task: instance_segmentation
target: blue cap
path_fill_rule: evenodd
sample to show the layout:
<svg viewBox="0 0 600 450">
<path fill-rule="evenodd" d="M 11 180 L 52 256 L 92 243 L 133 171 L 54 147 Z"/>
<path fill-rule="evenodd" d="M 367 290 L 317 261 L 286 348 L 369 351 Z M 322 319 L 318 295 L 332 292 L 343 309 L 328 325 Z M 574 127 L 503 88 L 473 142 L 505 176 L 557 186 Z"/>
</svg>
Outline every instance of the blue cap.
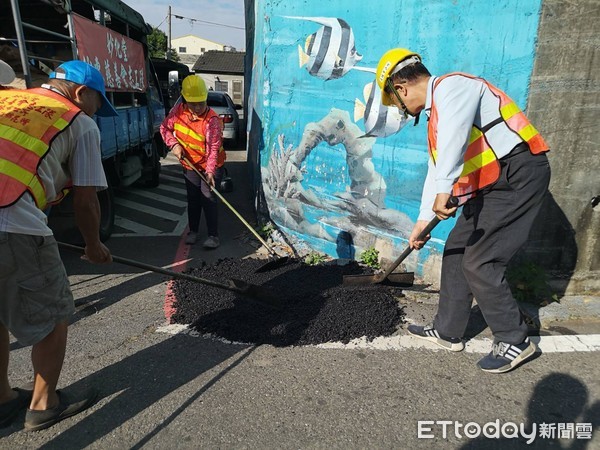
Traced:
<svg viewBox="0 0 600 450">
<path fill-rule="evenodd" d="M 117 112 L 106 97 L 104 81 L 101 73 L 96 68 L 85 62 L 77 60 L 72 60 L 61 64 L 57 69 L 61 69 L 63 73 L 54 71 L 49 76 L 50 79 L 60 79 L 83 85 L 95 90 L 101 94 L 103 100 L 101 108 L 96 113 L 96 115 L 104 117 L 118 116 Z"/>
</svg>

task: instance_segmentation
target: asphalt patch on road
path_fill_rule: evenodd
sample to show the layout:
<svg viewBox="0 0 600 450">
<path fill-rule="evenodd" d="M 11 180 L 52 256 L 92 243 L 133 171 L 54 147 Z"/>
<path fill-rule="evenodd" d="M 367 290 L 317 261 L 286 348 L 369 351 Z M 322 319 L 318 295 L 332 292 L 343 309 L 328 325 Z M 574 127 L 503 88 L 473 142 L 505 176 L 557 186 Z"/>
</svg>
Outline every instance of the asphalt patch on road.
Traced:
<svg viewBox="0 0 600 450">
<path fill-rule="evenodd" d="M 397 300 L 401 293 L 401 289 L 382 285 L 351 287 L 342 285 L 343 275 L 356 274 L 372 274 L 371 270 L 352 263 L 344 266 L 323 264 L 312 266 L 293 260 L 278 269 L 262 273 L 254 273 L 266 261 L 253 259 L 223 259 L 214 264 L 191 269 L 185 272 L 191 275 L 223 282 L 230 278 L 236 278 L 268 290 L 276 307 L 272 307 L 256 298 L 186 280 L 177 280 L 174 286 L 176 312 L 171 317 L 171 322 L 189 325 L 201 334 L 210 334 L 235 342 L 269 344 L 276 346 L 311 345 L 329 342 L 341 342 L 346 343 L 355 338 L 365 337 L 370 340 L 380 336 L 391 336 L 403 322 L 404 314 Z"/>
</svg>

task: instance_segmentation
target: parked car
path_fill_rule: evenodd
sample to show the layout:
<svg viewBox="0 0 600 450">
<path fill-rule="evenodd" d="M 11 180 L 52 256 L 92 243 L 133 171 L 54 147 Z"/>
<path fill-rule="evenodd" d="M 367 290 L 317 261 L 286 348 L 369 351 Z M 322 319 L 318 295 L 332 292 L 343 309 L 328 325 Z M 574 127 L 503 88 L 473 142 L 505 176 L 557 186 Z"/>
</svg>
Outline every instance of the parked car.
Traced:
<svg viewBox="0 0 600 450">
<path fill-rule="evenodd" d="M 234 104 L 232 100 L 228 94 L 224 92 L 214 91 L 209 91 L 208 94 L 207 104 L 220 116 L 224 123 L 223 138 L 234 144 L 238 142 L 240 129 L 240 121 L 239 119 L 238 110 L 242 109 L 242 106 Z"/>
</svg>

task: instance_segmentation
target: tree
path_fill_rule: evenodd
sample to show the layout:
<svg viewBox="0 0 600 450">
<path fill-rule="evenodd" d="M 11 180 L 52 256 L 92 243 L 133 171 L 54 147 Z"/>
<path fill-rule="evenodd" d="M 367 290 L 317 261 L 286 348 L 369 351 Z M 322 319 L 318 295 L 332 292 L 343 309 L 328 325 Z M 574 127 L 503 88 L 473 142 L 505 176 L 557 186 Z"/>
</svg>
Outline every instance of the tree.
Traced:
<svg viewBox="0 0 600 450">
<path fill-rule="evenodd" d="M 147 42 L 148 40 L 149 53 L 152 58 L 159 58 L 164 59 L 167 46 L 167 37 L 165 33 L 157 28 L 153 27 L 152 32 L 148 37 Z M 170 50 L 170 55 L 169 59 L 173 61 L 179 62 L 180 60 L 179 56 L 175 50 L 172 47 Z"/>
</svg>

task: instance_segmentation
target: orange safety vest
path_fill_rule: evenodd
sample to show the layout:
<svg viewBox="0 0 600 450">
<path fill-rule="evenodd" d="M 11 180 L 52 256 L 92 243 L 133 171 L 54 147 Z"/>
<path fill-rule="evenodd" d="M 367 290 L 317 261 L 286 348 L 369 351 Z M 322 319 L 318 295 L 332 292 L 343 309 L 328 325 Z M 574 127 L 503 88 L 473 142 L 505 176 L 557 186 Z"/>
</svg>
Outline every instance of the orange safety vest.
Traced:
<svg viewBox="0 0 600 450">
<path fill-rule="evenodd" d="M 174 128 L 173 134 L 178 141 L 183 147 L 185 151 L 185 155 L 193 164 L 197 168 L 206 169 L 207 160 L 206 143 L 206 131 L 208 126 L 209 120 L 218 115 L 211 108 L 202 116 L 196 116 L 195 121 L 193 115 L 187 111 L 184 105 L 183 112 L 175 117 Z M 217 163 L 217 167 L 222 167 L 226 159 L 226 153 L 222 144 L 218 152 Z M 182 165 L 188 169 L 192 170 L 187 163 L 181 161 Z"/>
<path fill-rule="evenodd" d="M 43 210 L 48 204 L 45 189 L 37 171 L 41 161 L 49 151 L 52 141 L 72 123 L 81 110 L 60 94 L 47 89 L 37 88 L 26 90 L 0 90 L 0 207 L 6 207 L 16 203 L 26 191 L 31 194 L 38 208 Z"/>
<path fill-rule="evenodd" d="M 500 167 L 497 156 L 489 144 L 486 134 L 492 127 L 500 123 L 504 122 L 509 129 L 518 134 L 522 141 L 528 144 L 529 149 L 532 154 L 537 154 L 548 151 L 549 147 L 541 136 L 518 106 L 502 91 L 483 79 L 467 74 L 456 72 L 439 77 L 434 83 L 433 90 L 445 78 L 451 76 L 463 76 L 484 82 L 498 99 L 498 117 L 490 123 L 480 128 L 472 126 L 469 142 L 464 157 L 464 166 L 460 177 L 453 187 L 453 195 L 459 198 L 461 204 L 476 195 L 477 191 L 497 181 L 500 174 Z M 432 101 L 428 126 L 428 148 L 434 165 L 437 157 L 437 131 L 438 115 L 432 94 Z"/>
</svg>

